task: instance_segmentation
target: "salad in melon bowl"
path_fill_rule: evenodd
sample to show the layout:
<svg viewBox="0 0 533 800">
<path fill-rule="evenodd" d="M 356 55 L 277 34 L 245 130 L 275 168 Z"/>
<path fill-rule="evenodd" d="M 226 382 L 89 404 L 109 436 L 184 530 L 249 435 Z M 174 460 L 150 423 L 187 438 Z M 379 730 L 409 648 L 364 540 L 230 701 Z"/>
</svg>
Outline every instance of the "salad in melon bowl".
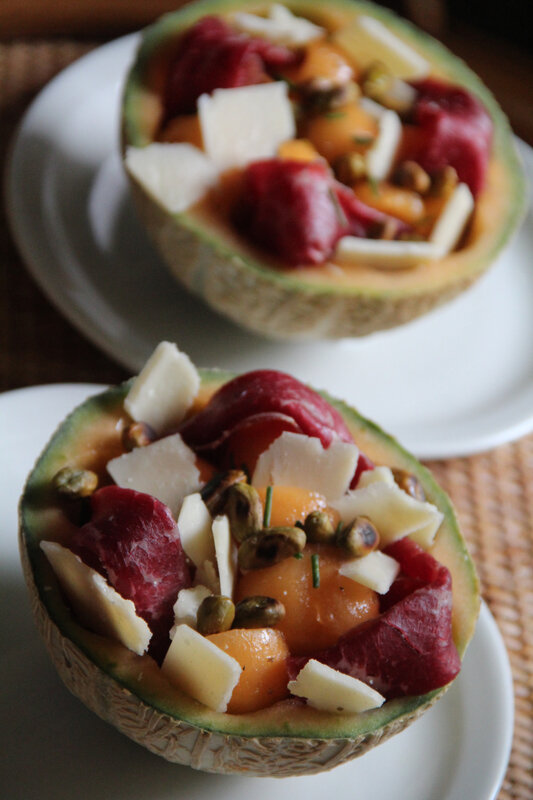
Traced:
<svg viewBox="0 0 533 800">
<path fill-rule="evenodd" d="M 20 550 L 36 623 L 63 683 L 87 706 L 132 739 L 170 761 L 213 772 L 278 776 L 314 774 L 356 757 L 407 726 L 438 700 L 460 672 L 462 659 L 474 631 L 479 605 L 478 579 L 449 500 L 426 469 L 385 432 L 347 405 L 276 370 L 258 370 L 235 376 L 216 370 L 199 370 L 173 344 L 162 341 L 137 377 L 87 400 L 61 423 L 30 474 L 20 504 Z"/>
<path fill-rule="evenodd" d="M 292 339 L 361 336 L 400 325 L 453 298 L 473 283 L 494 260 L 519 223 L 524 206 L 525 182 L 507 120 L 491 94 L 474 73 L 439 43 L 384 8 L 350 0 L 268 2 L 237 0 L 200 0 L 158 20 L 146 30 L 125 84 L 121 122 L 124 165 L 141 221 L 175 277 L 210 306 L 244 327 L 271 338 Z"/>
</svg>

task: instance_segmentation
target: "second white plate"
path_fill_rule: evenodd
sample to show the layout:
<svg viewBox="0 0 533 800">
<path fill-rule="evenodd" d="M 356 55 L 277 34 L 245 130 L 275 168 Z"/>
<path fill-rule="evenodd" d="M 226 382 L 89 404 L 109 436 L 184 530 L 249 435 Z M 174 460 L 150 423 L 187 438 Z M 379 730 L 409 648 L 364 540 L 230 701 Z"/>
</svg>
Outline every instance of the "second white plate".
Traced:
<svg viewBox="0 0 533 800">
<path fill-rule="evenodd" d="M 69 800 L 80 795 L 86 800 L 173 800 L 178 797 L 188 800 L 271 800 L 321 800 L 325 797 L 347 800 L 367 798 L 386 800 L 494 800 L 506 770 L 513 734 L 513 693 L 510 666 L 500 633 L 487 607 L 483 605 L 474 637 L 467 652 L 460 676 L 442 700 L 405 731 L 356 760 L 326 773 L 310 777 L 281 779 L 233 777 L 212 775 L 173 765 L 139 747 L 91 713 L 60 684 L 33 624 L 21 571 L 17 542 L 17 503 L 27 474 L 57 424 L 78 404 L 102 386 L 71 384 L 42 386 L 0 394 L 0 520 L 0 639 L 2 646 L 0 681 L 3 702 L 0 707 L 0 785 L 3 797 L 13 800 Z"/>
<path fill-rule="evenodd" d="M 420 458 L 436 458 L 470 454 L 515 439 L 533 429 L 533 271 L 529 262 L 533 244 L 533 220 L 530 213 L 517 237 L 483 279 L 461 297 L 421 319 L 395 330 L 362 339 L 298 344 L 272 343 L 247 333 L 208 309 L 172 280 L 136 220 L 119 158 L 118 118 L 121 87 L 137 41 L 135 34 L 101 47 L 68 68 L 45 88 L 25 116 L 14 144 L 7 183 L 7 204 L 15 237 L 34 278 L 64 315 L 99 347 L 135 373 L 161 338 L 175 341 L 197 364 L 241 371 L 264 367 L 279 368 L 349 401 L 396 436 Z M 533 150 L 519 142 L 529 180 L 533 187 Z"/>
</svg>

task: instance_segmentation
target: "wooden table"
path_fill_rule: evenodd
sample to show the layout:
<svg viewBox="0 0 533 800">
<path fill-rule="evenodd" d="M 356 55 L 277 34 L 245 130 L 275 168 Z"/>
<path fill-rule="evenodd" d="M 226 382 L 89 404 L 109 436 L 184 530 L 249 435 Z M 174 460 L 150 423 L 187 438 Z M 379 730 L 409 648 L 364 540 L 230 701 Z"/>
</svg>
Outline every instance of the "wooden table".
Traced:
<svg viewBox="0 0 533 800">
<path fill-rule="evenodd" d="M 533 799 L 533 434 L 519 441 L 478 456 L 430 463 L 437 477 L 451 495 L 478 567 L 484 596 L 502 632 L 510 656 L 515 683 L 516 711 L 515 734 L 511 760 L 498 800 Z M 0 391 L 50 382 L 84 382 L 115 383 L 127 377 L 125 370 L 93 346 L 54 309 L 27 274 L 9 234 L 3 209 L 0 227 Z M 102 30 L 98 29 L 98 38 L 87 40 L 74 35 L 78 29 L 71 19 L 68 38 L 43 37 L 43 27 L 34 35 L 0 42 L 0 159 L 4 160 L 11 135 L 32 98 L 60 70 L 101 42 Z M 533 86 L 533 59 L 502 43 L 465 30 L 446 36 L 457 52 L 467 59 L 493 89 L 519 135 L 533 145 L 533 106 L 524 102 L 525 85 Z M 0 6 L 0 24 L 5 13 L 11 0 Z"/>
</svg>

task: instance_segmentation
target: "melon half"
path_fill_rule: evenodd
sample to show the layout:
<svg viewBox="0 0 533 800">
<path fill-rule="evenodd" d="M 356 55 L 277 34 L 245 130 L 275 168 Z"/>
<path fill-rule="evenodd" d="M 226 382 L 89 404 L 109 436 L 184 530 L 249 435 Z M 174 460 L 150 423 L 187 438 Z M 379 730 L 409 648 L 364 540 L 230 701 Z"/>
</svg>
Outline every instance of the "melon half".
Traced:
<svg viewBox="0 0 533 800">
<path fill-rule="evenodd" d="M 209 306 L 244 327 L 270 338 L 295 339 L 361 336 L 403 324 L 450 300 L 475 282 L 497 256 L 520 221 L 524 204 L 525 183 L 508 122 L 491 93 L 471 70 L 440 43 L 381 7 L 349 0 L 333 0 L 316 4 L 306 0 L 290 0 L 285 4 L 296 16 L 305 17 L 330 32 L 348 29 L 360 13 L 375 18 L 430 64 L 430 75 L 461 86 L 483 101 L 494 124 L 494 138 L 486 185 L 478 197 L 473 218 L 459 249 L 444 257 L 420 263 L 408 269 L 381 269 L 363 260 L 355 264 L 331 263 L 291 267 L 249 243 L 228 223 L 227 215 L 213 212 L 212 206 L 201 201 L 178 213 L 170 213 L 148 188 L 129 173 L 132 194 L 141 220 L 171 272 L 188 289 L 203 299 Z M 154 141 L 163 113 L 163 88 L 171 55 L 181 35 L 204 15 L 217 15 L 227 19 L 238 10 L 266 15 L 271 3 L 233 0 L 202 0 L 163 17 L 146 30 L 126 82 L 122 106 L 122 141 L 124 154 L 128 147 L 143 148 Z"/>
<path fill-rule="evenodd" d="M 380 708 L 357 714 L 322 712 L 291 698 L 252 713 L 233 714 L 211 711 L 170 684 L 152 657 L 137 655 L 116 642 L 81 627 L 64 600 L 51 567 L 39 544 L 44 539 L 66 544 L 73 527 L 52 488 L 52 477 L 65 465 L 96 470 L 104 484 L 109 481 L 104 468 L 109 460 L 123 451 L 120 430 L 129 420 L 123 406 L 129 382 L 86 400 L 60 425 L 30 474 L 20 504 L 20 545 L 23 568 L 36 624 L 58 672 L 68 689 L 93 711 L 130 738 L 169 761 L 212 772 L 260 776 L 295 776 L 321 772 L 354 758 L 403 729 L 436 702 L 448 687 L 420 696 L 403 697 L 385 702 Z M 358 447 L 376 463 L 402 468 L 418 476 L 429 499 L 445 516 L 430 552 L 451 571 L 453 587 L 453 638 L 461 659 L 473 634 L 479 607 L 478 580 L 450 502 L 426 469 L 389 436 L 345 404 L 326 397 L 343 416 Z M 203 371 L 197 409 L 231 376 L 217 371 Z"/>
</svg>

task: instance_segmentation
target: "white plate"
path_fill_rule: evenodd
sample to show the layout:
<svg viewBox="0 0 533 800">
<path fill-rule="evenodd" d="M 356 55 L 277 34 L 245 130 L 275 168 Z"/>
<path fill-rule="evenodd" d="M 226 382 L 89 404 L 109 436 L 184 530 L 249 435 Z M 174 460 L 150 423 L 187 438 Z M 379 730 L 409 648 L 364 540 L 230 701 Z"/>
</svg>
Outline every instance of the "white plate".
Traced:
<svg viewBox="0 0 533 800">
<path fill-rule="evenodd" d="M 118 113 L 122 82 L 138 38 L 133 34 L 99 48 L 69 67 L 46 87 L 28 111 L 14 144 L 7 185 L 7 204 L 17 243 L 35 279 L 67 318 L 102 349 L 135 373 L 161 338 L 176 341 L 198 364 L 242 371 L 263 366 L 281 369 L 349 401 L 400 439 L 411 451 L 424 458 L 464 455 L 490 448 L 533 430 L 533 271 L 530 264 L 533 241 L 533 220 L 529 215 L 519 234 L 491 270 L 475 287 L 453 302 L 404 327 L 360 340 L 290 344 L 272 343 L 242 331 L 192 297 L 170 277 L 135 218 L 118 154 Z M 533 150 L 519 142 L 526 169 L 533 186 Z"/>
<path fill-rule="evenodd" d="M 0 475 L 0 610 L 0 639 L 2 646 L 0 681 L 4 702 L 0 707 L 0 783 L 4 797 L 14 800 L 70 800 L 82 793 L 85 800 L 174 800 L 177 796 L 191 800 L 250 800 L 269 800 L 275 796 L 279 800 L 321 800 L 325 797 L 353 800 L 356 786 L 358 799 L 386 800 L 493 800 L 501 784 L 509 757 L 513 727 L 513 688 L 508 658 L 496 624 L 485 604 L 460 676 L 442 701 L 404 732 L 355 761 L 320 776 L 284 779 L 221 778 L 170 764 L 134 744 L 92 714 L 61 685 L 33 626 L 19 562 L 17 543 L 17 502 L 26 476 L 57 423 L 76 405 L 99 388 L 93 385 L 69 384 L 28 388 L 0 395 Z"/>
</svg>

